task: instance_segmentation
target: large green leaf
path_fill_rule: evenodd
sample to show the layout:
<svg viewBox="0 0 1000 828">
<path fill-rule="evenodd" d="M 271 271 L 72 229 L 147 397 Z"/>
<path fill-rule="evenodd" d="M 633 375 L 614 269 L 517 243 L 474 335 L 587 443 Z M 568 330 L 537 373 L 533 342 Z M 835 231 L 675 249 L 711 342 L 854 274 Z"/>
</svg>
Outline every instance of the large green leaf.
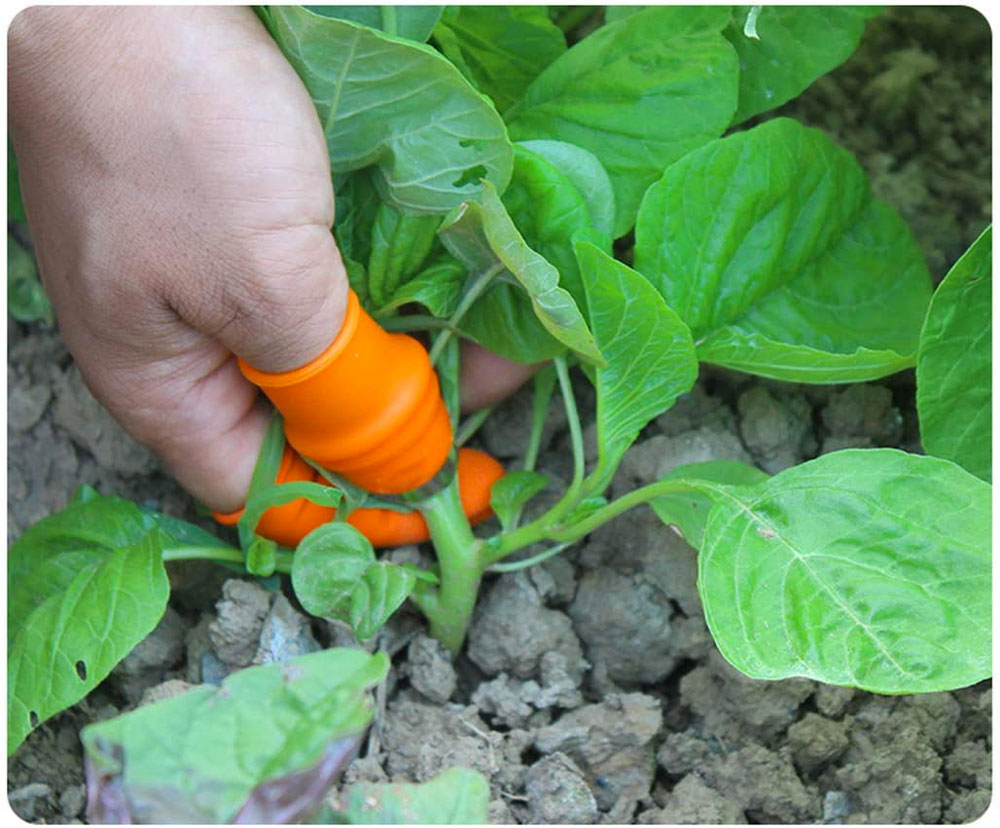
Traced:
<svg viewBox="0 0 1000 828">
<path fill-rule="evenodd" d="M 773 679 L 796 676 L 883 693 L 932 692 L 967 686 L 991 676 L 991 545 L 990 486 L 948 461 L 886 449 L 852 450 L 832 453 L 787 470 L 753 487 L 714 487 L 718 499 L 710 514 L 699 556 L 699 588 L 708 626 L 724 657 L 752 678 Z"/>
<path fill-rule="evenodd" d="M 726 7 L 653 7 L 606 25 L 580 41 L 554 62 L 530 85 L 522 101 L 507 114 L 512 136 L 517 139 L 556 139 L 583 147 L 598 157 L 610 175 L 615 188 L 616 209 L 615 236 L 623 235 L 632 225 L 644 190 L 660 176 L 666 166 L 694 148 L 720 135 L 730 122 L 737 103 L 738 63 L 735 52 L 720 32 L 730 18 Z"/>
<path fill-rule="evenodd" d="M 865 20 L 878 13 L 878 7 L 861 7 L 822 5 L 810 6 L 769 6 L 761 7 L 755 23 L 756 38 L 745 33 L 745 23 L 751 6 L 733 7 L 733 19 L 723 32 L 739 54 L 740 64 L 739 103 L 732 123 L 739 123 L 756 114 L 773 109 L 796 97 L 817 78 L 838 66 L 856 50 L 865 26 Z"/>
<path fill-rule="evenodd" d="M 422 784 L 357 783 L 349 788 L 345 796 L 344 813 L 351 824 L 449 824 L 464 825 L 487 824 L 490 793 L 488 781 L 480 774 L 465 768 L 453 767 Z"/>
<path fill-rule="evenodd" d="M 439 232 L 441 239 L 452 254 L 470 270 L 470 284 L 493 273 L 493 286 L 471 307 L 461 326 L 485 347 L 511 359 L 528 362 L 550 358 L 567 346 L 589 362 L 600 362 L 602 358 L 592 335 L 572 295 L 559 284 L 559 273 L 554 266 L 527 244 L 515 226 L 494 188 L 486 182 L 480 201 L 468 201 L 446 218 Z M 533 324 L 523 308 L 528 302 L 537 322 Z M 525 343 L 531 348 L 527 353 L 521 348 Z"/>
<path fill-rule="evenodd" d="M 656 514 L 664 523 L 679 527 L 687 543 L 696 549 L 701 548 L 704 538 L 704 531 L 714 499 L 710 493 L 693 490 L 660 495 L 648 502 Z M 707 481 L 734 486 L 739 486 L 759 483 L 768 477 L 767 473 L 738 461 L 726 460 L 715 460 L 680 466 L 664 476 L 661 480 L 692 481 Z"/>
<path fill-rule="evenodd" d="M 912 365 L 931 290 L 926 264 L 905 223 L 890 206 L 873 198 L 865 174 L 852 156 L 819 131 L 781 117 L 699 148 L 670 167 L 644 197 L 636 227 L 635 264 L 693 330 L 701 360 L 778 379 L 808 382 L 842 382 L 872 379 Z"/>
<path fill-rule="evenodd" d="M 106 678 L 114 666 L 157 625 L 165 610 L 170 587 L 161 557 L 166 537 L 134 504 L 115 498 L 90 497 L 79 501 L 29 527 L 9 549 L 7 592 L 8 694 L 8 754 L 14 751 L 33 727 L 80 700 Z"/>
<path fill-rule="evenodd" d="M 281 662 L 248 668 L 228 676 L 220 687 L 201 685 L 172 698 L 87 727 L 81 733 L 94 800 L 87 815 L 94 821 L 162 823 L 298 823 L 318 806 L 339 770 L 346 766 L 361 734 L 371 721 L 371 705 L 367 690 L 385 678 L 390 662 L 384 653 L 371 654 L 355 649 L 328 649 Z"/>
<path fill-rule="evenodd" d="M 383 31 L 388 34 L 421 42 L 427 40 L 441 15 L 443 6 L 392 5 L 374 6 L 324 5 L 322 6 L 305 6 L 304 8 L 321 15 L 350 21 Z"/>
<path fill-rule="evenodd" d="M 306 85 L 317 108 L 328 143 L 332 169 L 336 174 L 375 165 L 374 182 L 383 199 L 399 209 L 419 213 L 444 213 L 479 193 L 481 180 L 491 181 L 502 192 L 510 178 L 513 152 L 503 123 L 492 104 L 472 87 L 449 61 L 430 47 L 345 21 L 319 15 L 294 6 L 278 6 L 271 9 L 273 36 Z"/>
<path fill-rule="evenodd" d="M 521 99 L 527 87 L 541 71 L 566 50 L 565 35 L 551 20 L 545 6 L 484 6 L 469 5 L 450 7 L 435 32 L 435 37 L 447 57 L 460 66 L 476 87 L 490 96 L 501 113 Z"/>
<path fill-rule="evenodd" d="M 596 369 L 598 466 L 606 474 L 612 474 L 622 455 L 649 421 L 670 407 L 680 395 L 691 389 L 697 376 L 698 365 L 689 329 L 642 276 L 588 242 L 578 241 L 576 248 L 587 296 L 589 314 L 595 337 L 607 364 Z"/>
<path fill-rule="evenodd" d="M 916 368 L 917 388 L 916 402 L 923 445 L 928 453 L 952 460 L 988 482 L 991 478 L 992 420 L 991 392 L 992 270 L 992 230 L 989 226 L 955 264 L 935 291 L 921 334 Z"/>
<path fill-rule="evenodd" d="M 561 141 L 540 139 L 518 142 L 516 146 L 522 147 L 549 162 L 576 187 L 586 204 L 591 224 L 595 230 L 610 237 L 614 232 L 615 201 L 613 185 L 607 172 L 596 155 L 578 146 Z"/>
<path fill-rule="evenodd" d="M 514 173 L 510 185 L 503 197 L 503 202 L 518 230 L 529 245 L 557 268 L 560 285 L 568 291 L 580 306 L 586 304 L 578 266 L 572 244 L 573 234 L 593 227 L 588 203 L 573 181 L 557 166 L 523 146 L 516 145 Z M 612 253 L 610 234 L 602 245 L 607 253 Z"/>
<path fill-rule="evenodd" d="M 368 291 L 374 307 L 382 307 L 391 299 L 399 287 L 418 272 L 430 253 L 436 238 L 437 229 L 441 222 L 441 216 L 425 215 L 416 216 L 403 214 L 388 204 L 382 203 L 377 209 L 372 231 L 371 248 L 367 269 Z"/>
</svg>

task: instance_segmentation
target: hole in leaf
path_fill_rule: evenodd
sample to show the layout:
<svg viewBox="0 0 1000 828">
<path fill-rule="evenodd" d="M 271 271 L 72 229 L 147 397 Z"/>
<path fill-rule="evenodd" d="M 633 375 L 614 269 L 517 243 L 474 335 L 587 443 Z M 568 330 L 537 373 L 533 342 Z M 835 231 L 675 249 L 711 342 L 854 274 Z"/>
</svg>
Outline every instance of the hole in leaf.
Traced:
<svg viewBox="0 0 1000 828">
<path fill-rule="evenodd" d="M 487 175 L 487 170 L 485 166 L 480 164 L 469 168 L 464 171 L 459 178 L 453 182 L 453 186 L 457 188 L 463 187 L 469 184 L 478 182 Z"/>
<path fill-rule="evenodd" d="M 29 716 L 30 726 L 33 728 L 37 727 L 39 723 L 39 719 L 38 714 L 34 711 L 30 711 Z"/>
<path fill-rule="evenodd" d="M 465 148 L 472 148 L 476 150 L 481 150 L 484 143 L 482 139 L 462 139 L 458 142 L 460 147 Z"/>
<path fill-rule="evenodd" d="M 82 660 L 78 660 L 75 665 L 76 672 L 81 681 L 86 681 L 87 675 L 87 670 L 85 662 Z"/>
</svg>

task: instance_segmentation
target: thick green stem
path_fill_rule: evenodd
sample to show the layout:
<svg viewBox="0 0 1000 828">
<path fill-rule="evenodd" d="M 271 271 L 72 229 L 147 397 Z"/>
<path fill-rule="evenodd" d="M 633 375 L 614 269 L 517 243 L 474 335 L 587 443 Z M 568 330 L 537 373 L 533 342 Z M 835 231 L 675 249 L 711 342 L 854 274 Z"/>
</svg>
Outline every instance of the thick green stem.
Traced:
<svg viewBox="0 0 1000 828">
<path fill-rule="evenodd" d="M 458 493 L 457 483 L 454 479 L 447 487 L 422 503 L 419 508 L 428 525 L 440 567 L 440 585 L 435 594 L 425 589 L 415 602 L 428 618 L 430 625 L 430 633 L 455 655 L 460 650 L 470 623 L 484 569 L 481 551 L 481 542 L 475 538 L 463 510 Z"/>
</svg>

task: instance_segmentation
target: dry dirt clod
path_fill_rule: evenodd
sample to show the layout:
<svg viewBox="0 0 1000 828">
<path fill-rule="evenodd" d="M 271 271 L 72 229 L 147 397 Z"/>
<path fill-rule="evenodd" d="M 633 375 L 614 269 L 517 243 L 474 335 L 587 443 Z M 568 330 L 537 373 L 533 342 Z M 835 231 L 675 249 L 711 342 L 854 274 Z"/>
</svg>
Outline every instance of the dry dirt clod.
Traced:
<svg viewBox="0 0 1000 828">
<path fill-rule="evenodd" d="M 259 635 L 257 651 L 253 659 L 253 664 L 264 664 L 285 661 L 300 655 L 318 651 L 322 648 L 312 635 L 309 619 L 294 609 L 284 594 L 278 594 L 265 619 Z"/>
<path fill-rule="evenodd" d="M 676 664 L 676 647 L 673 637 L 673 608 L 668 598 L 656 587 L 637 576 L 620 574 L 606 566 L 586 572 L 580 581 L 575 598 L 568 610 L 576 631 L 585 645 L 587 658 L 593 664 L 603 664 L 609 677 L 616 683 L 626 686 L 655 683 L 669 675 Z"/>
<path fill-rule="evenodd" d="M 94 398 L 85 384 L 77 367 L 73 364 L 57 382 L 55 388 L 54 422 L 65 430 L 79 446 L 89 452 L 102 468 L 114 470 L 123 475 L 140 475 L 149 474 L 157 468 L 157 461 L 151 452 L 132 438 Z"/>
<path fill-rule="evenodd" d="M 849 745 L 845 723 L 831 720 L 810 712 L 788 728 L 788 741 L 796 765 L 803 774 L 812 775 L 821 770 L 842 755 Z"/>
<path fill-rule="evenodd" d="M 530 767 L 525 774 L 525 789 L 528 797 L 529 821 L 533 824 L 591 824 L 596 821 L 598 813 L 597 804 L 591 791 L 584 779 L 582 772 L 568 756 L 559 751 L 543 758 Z"/>
<path fill-rule="evenodd" d="M 648 810 L 638 816 L 638 824 L 746 824 L 746 818 L 738 805 L 714 789 L 705 784 L 694 772 L 680 780 L 669 795 L 663 808 Z"/>
<path fill-rule="evenodd" d="M 260 635 L 270 607 L 271 593 L 252 582 L 239 579 L 229 579 L 223 585 L 223 596 L 216 604 L 217 618 L 209 624 L 209 636 L 216 655 L 223 663 L 232 667 L 244 667 L 250 665 L 258 649 Z"/>
<path fill-rule="evenodd" d="M 547 652 L 561 652 L 566 656 L 568 668 L 572 673 L 582 675 L 587 666 L 583 658 L 581 646 L 568 615 L 546 607 L 526 572 L 520 571 L 499 578 L 480 600 L 468 637 L 468 656 L 490 677 L 505 671 L 523 680 L 536 675 L 542 658 Z"/>
<path fill-rule="evenodd" d="M 420 635 L 413 639 L 408 646 L 407 672 L 412 686 L 431 703 L 445 704 L 454 693 L 457 683 L 457 676 L 447 650 L 436 640 L 424 635 Z"/>
<path fill-rule="evenodd" d="M 159 683 L 165 672 L 178 665 L 184 657 L 184 639 L 188 624 L 180 614 L 168 607 L 163 617 L 157 625 L 113 670 L 112 676 L 120 692 L 133 704 L 138 703 L 145 691 Z"/>
<path fill-rule="evenodd" d="M 535 738 L 535 749 L 544 754 L 562 752 L 567 754 L 586 772 L 599 808 L 605 812 L 615 807 L 628 811 L 641 799 L 647 796 L 653 781 L 654 767 L 652 741 L 662 725 L 662 713 L 659 701 L 649 696 L 637 693 L 607 695 L 602 703 L 589 705 L 568 712 L 551 725 L 538 729 Z"/>
<path fill-rule="evenodd" d="M 741 394 L 738 401 L 738 408 L 740 415 L 740 430 L 744 441 L 759 466 L 769 473 L 773 474 L 796 465 L 816 452 L 816 443 L 812 426 L 812 410 L 804 395 L 793 389 L 774 389 L 758 384 Z"/>
</svg>

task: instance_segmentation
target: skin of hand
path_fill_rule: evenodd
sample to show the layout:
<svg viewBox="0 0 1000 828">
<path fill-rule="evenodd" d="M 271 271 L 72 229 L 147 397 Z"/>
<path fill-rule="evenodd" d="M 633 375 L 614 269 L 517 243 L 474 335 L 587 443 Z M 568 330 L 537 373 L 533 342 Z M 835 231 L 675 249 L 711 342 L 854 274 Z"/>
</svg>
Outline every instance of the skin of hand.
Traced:
<svg viewBox="0 0 1000 828">
<path fill-rule="evenodd" d="M 43 282 L 56 310 L 63 337 L 92 392 L 133 437 L 153 449 L 180 483 L 208 507 L 227 513 L 242 506 L 269 416 L 269 407 L 239 372 L 233 353 L 266 372 L 287 371 L 309 362 L 325 349 L 340 329 L 346 304 L 347 278 L 332 235 L 334 200 L 325 139 L 307 90 L 250 9 L 223 7 L 33 7 L 18 14 L 8 32 L 9 131 L 18 157 L 23 194 Z M 534 367 L 514 365 L 475 347 L 463 353 L 463 409 L 492 404 L 525 381 Z"/>
</svg>

